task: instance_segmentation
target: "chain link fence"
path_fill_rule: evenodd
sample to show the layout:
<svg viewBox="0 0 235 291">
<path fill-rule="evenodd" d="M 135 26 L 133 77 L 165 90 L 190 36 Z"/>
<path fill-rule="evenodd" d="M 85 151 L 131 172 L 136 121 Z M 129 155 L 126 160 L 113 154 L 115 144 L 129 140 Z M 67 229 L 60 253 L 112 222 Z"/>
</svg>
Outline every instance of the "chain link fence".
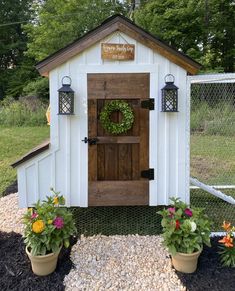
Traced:
<svg viewBox="0 0 235 291">
<path fill-rule="evenodd" d="M 209 80 L 200 81 L 191 84 L 191 176 L 194 177 L 205 184 L 215 186 L 215 188 L 226 194 L 235 198 L 235 81 L 226 80 L 226 75 L 220 80 Z M 235 206 L 226 202 L 199 188 L 195 187 L 191 187 L 190 193 L 191 205 L 198 207 L 204 207 L 207 213 L 213 222 L 213 227 L 212 231 L 222 231 L 221 227 L 223 220 L 227 220 L 235 224 Z"/>
</svg>

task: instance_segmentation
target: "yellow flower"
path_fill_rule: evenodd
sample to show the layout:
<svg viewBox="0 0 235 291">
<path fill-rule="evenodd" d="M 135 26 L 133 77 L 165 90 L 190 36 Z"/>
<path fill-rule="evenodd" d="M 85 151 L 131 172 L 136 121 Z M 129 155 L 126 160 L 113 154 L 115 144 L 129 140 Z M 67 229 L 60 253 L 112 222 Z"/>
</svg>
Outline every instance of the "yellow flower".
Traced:
<svg viewBox="0 0 235 291">
<path fill-rule="evenodd" d="M 32 225 L 32 228 L 33 232 L 38 233 L 40 233 L 44 230 L 45 226 L 43 220 L 39 220 L 35 221 Z"/>
<path fill-rule="evenodd" d="M 48 224 L 52 224 L 53 220 L 48 220 Z"/>
<path fill-rule="evenodd" d="M 59 204 L 59 200 L 57 196 L 55 196 L 53 202 L 55 204 Z"/>
</svg>

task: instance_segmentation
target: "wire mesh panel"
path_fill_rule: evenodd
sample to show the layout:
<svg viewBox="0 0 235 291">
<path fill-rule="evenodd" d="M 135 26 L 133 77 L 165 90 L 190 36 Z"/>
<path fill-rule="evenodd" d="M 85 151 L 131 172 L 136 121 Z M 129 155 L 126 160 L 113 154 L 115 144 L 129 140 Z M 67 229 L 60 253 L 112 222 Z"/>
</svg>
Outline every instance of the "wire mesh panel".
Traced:
<svg viewBox="0 0 235 291">
<path fill-rule="evenodd" d="M 125 235 L 129 234 L 150 235 L 155 235 L 161 233 L 161 216 L 155 213 L 163 208 L 161 206 L 157 207 L 141 206 L 122 206 L 120 207 L 100 207 L 78 208 L 74 208 L 73 212 L 76 222 L 77 229 L 79 234 L 84 234 L 85 236 L 89 236 L 97 234 L 110 235 Z"/>
<path fill-rule="evenodd" d="M 200 181 L 208 185 L 219 186 L 221 185 L 229 187 L 222 187 L 217 189 L 235 198 L 235 170 L 235 75 L 233 81 L 226 79 L 226 74 L 224 74 L 222 80 L 210 80 L 210 77 L 208 80 L 191 84 L 191 172 L 191 176 L 195 177 Z M 222 231 L 221 227 L 223 220 L 228 220 L 235 223 L 235 206 L 232 205 L 200 189 L 191 189 L 190 194 L 191 206 L 204 207 L 214 223 L 213 226 L 213 231 Z"/>
</svg>

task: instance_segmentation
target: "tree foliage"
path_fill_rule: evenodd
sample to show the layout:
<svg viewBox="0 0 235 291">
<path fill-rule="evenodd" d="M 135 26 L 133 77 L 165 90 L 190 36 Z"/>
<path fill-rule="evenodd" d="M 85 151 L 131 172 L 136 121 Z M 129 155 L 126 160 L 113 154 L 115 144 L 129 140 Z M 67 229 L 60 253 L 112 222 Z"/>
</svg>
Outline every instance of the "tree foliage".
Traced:
<svg viewBox="0 0 235 291">
<path fill-rule="evenodd" d="M 31 77 L 32 67 L 32 61 L 27 57 L 25 57 L 24 53 L 26 49 L 27 37 L 23 30 L 20 22 L 25 21 L 29 21 L 30 17 L 30 9 L 32 1 L 28 0 L 15 1 L 13 0 L 6 0 L 8 1 L 1 0 L 0 3 L 0 100 L 5 95 L 8 90 L 10 90 L 10 95 L 15 96 L 22 91 L 22 86 L 24 83 L 26 78 Z M 13 23 L 10 26 L 9 23 Z"/>
<path fill-rule="evenodd" d="M 234 26 L 235 12 L 235 4 L 234 0 L 200 0 L 196 1 L 192 0 L 151 0 L 146 2 L 134 13 L 134 18 L 136 23 L 160 38 L 168 42 L 173 46 L 197 60 L 203 64 L 205 70 L 223 70 L 226 72 L 231 72 L 235 71 L 234 62 L 235 51 L 234 47 L 235 43 L 235 30 Z"/>
<path fill-rule="evenodd" d="M 204 65 L 204 70 L 234 72 L 235 44 L 235 4 L 234 0 L 127 0 L 23 0 L 19 1 L 11 0 L 0 0 L 0 99 L 7 95 L 17 98 L 22 95 L 29 94 L 46 97 L 48 83 L 44 80 L 38 78 L 38 74 L 34 68 L 34 64 L 83 35 L 90 30 L 99 25 L 108 17 L 117 13 L 128 16 L 146 30 L 164 40 L 174 47 L 187 54 Z"/>
<path fill-rule="evenodd" d="M 44 58 L 50 54 L 67 45 L 67 44 L 80 37 L 87 32 L 97 26 L 108 17 L 116 13 L 125 14 L 126 12 L 126 5 L 118 1 L 111 0 L 107 1 L 99 0 L 72 0 L 68 1 L 60 0 L 46 0 L 43 6 L 39 5 L 36 8 L 36 15 L 38 15 L 36 24 L 32 23 L 25 25 L 25 29 L 28 35 L 29 39 L 27 55 L 33 57 L 38 61 Z"/>
</svg>

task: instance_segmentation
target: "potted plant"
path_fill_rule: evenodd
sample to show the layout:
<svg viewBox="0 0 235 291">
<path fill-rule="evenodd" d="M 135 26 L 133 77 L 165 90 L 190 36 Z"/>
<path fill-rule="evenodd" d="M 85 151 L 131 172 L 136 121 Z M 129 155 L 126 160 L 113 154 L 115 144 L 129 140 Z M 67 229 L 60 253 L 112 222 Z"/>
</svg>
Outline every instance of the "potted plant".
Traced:
<svg viewBox="0 0 235 291">
<path fill-rule="evenodd" d="M 26 252 L 31 262 L 33 272 L 37 275 L 42 276 L 50 274 L 55 270 L 57 263 L 59 253 L 63 245 L 67 248 L 70 244 L 70 236 L 76 234 L 76 229 L 72 214 L 68 209 L 64 207 L 65 201 L 64 197 L 59 195 L 59 192 L 55 192 L 51 187 L 52 195 L 42 202 L 38 201 L 34 206 L 34 208 L 30 208 L 24 216 L 22 221 L 25 225 L 24 236 L 24 241 L 26 245 Z"/>
<path fill-rule="evenodd" d="M 219 246 L 220 251 L 219 252 L 221 262 L 223 266 L 230 267 L 235 267 L 235 254 L 234 235 L 235 227 L 230 225 L 232 224 L 229 222 L 224 221 L 222 226 L 223 228 L 226 232 L 225 236 L 220 240 L 219 241 L 220 245 Z"/>
<path fill-rule="evenodd" d="M 201 208 L 191 208 L 186 204 L 179 200 L 179 198 L 169 198 L 173 202 L 169 207 L 162 210 L 158 212 L 162 217 L 161 224 L 163 228 L 163 234 L 164 244 L 168 249 L 171 255 L 172 259 L 172 263 L 175 269 L 181 272 L 188 273 L 192 273 L 196 270 L 198 258 L 203 248 L 203 243 L 210 247 L 210 231 L 211 223 L 208 218 L 204 213 L 204 210 Z"/>
</svg>

